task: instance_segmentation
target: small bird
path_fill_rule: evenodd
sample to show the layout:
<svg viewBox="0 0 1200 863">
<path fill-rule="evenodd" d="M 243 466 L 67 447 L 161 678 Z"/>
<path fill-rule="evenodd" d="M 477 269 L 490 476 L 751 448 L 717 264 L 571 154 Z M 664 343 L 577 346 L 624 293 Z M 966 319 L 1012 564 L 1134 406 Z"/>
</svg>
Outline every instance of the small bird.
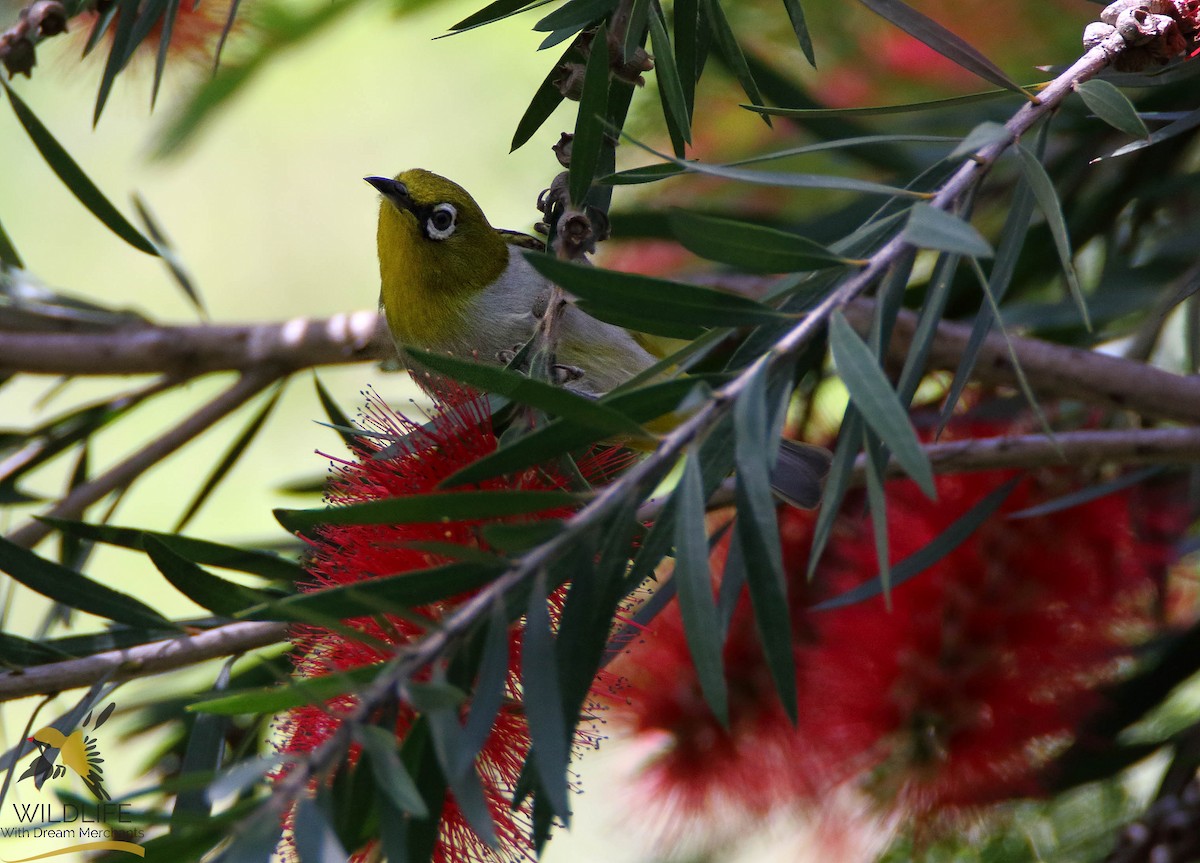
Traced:
<svg viewBox="0 0 1200 863">
<path fill-rule="evenodd" d="M 411 169 L 391 178 L 376 176 L 363 178 L 381 194 L 377 237 L 381 282 L 381 301 L 391 333 L 403 355 L 405 345 L 500 364 L 531 337 L 550 300 L 552 285 L 526 261 L 522 250 L 543 247 L 539 239 L 517 232 L 493 228 L 477 203 L 460 185 L 427 170 Z M 560 319 L 554 360 L 568 372 L 562 385 L 584 395 L 601 396 L 654 364 L 658 359 L 631 331 L 596 319 L 568 303 Z M 822 482 L 829 469 L 830 455 L 824 448 L 784 440 L 773 481 L 778 493 L 792 504 L 811 508 L 819 502 Z"/>
<path fill-rule="evenodd" d="M 39 745 L 44 760 L 46 748 L 58 749 L 63 763 L 81 778 L 84 783 L 98 800 L 110 799 L 110 795 L 103 785 L 102 768 L 98 765 L 104 761 L 99 756 L 95 738 L 85 737 L 82 729 L 77 730 L 68 736 L 53 727 L 48 726 L 37 730 L 29 740 Z M 65 771 L 61 765 L 54 769 L 53 776 L 62 775 Z"/>
</svg>

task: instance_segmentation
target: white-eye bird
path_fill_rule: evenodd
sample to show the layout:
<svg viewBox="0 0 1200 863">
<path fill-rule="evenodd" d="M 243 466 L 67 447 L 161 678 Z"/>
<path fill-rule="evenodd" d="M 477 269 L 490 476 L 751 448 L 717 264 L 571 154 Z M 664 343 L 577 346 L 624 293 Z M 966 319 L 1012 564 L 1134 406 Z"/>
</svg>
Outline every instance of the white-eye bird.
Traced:
<svg viewBox="0 0 1200 863">
<path fill-rule="evenodd" d="M 525 260 L 522 250 L 541 247 L 541 241 L 522 233 L 493 228 L 475 200 L 461 186 L 432 172 L 414 168 L 391 178 L 374 176 L 363 178 L 381 194 L 377 236 L 381 283 L 381 302 L 392 335 L 402 353 L 405 346 L 497 363 L 529 339 L 547 307 L 552 285 Z M 599 396 L 613 389 L 655 363 L 657 358 L 627 329 L 597 320 L 570 303 L 563 311 L 558 328 L 555 361 L 575 372 L 563 385 L 583 394 Z M 831 455 L 824 448 L 783 440 L 772 482 L 780 496 L 797 506 L 816 506 Z"/>
<path fill-rule="evenodd" d="M 493 228 L 476 202 L 458 184 L 425 170 L 413 169 L 392 178 L 364 178 L 382 194 L 377 235 L 381 280 L 381 300 L 391 332 L 401 350 L 406 344 L 431 352 L 448 353 L 494 363 L 529 339 L 548 303 L 552 285 L 523 258 L 522 250 L 541 244 L 527 235 Z M 598 320 L 568 304 L 559 322 L 556 362 L 583 372 L 564 386 L 589 395 L 602 395 L 657 361 L 627 330 Z"/>
</svg>

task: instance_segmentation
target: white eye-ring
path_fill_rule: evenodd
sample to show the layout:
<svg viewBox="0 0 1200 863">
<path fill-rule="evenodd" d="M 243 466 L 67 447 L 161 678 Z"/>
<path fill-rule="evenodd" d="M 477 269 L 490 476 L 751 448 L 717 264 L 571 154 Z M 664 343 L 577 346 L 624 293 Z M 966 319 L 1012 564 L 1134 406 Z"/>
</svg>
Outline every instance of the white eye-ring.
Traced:
<svg viewBox="0 0 1200 863">
<path fill-rule="evenodd" d="M 451 203 L 440 203 L 435 205 L 426 223 L 426 232 L 429 238 L 436 240 L 444 240 L 453 235 L 456 225 L 457 210 Z"/>
</svg>

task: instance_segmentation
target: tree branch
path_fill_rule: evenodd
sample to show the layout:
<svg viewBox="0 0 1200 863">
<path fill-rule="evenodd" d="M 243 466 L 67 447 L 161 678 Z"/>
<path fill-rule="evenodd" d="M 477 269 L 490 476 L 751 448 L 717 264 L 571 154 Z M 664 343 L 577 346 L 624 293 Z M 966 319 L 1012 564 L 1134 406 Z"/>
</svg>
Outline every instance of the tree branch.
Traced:
<svg viewBox="0 0 1200 863">
<path fill-rule="evenodd" d="M 33 666 L 22 670 L 0 674 L 0 702 L 42 693 L 52 693 L 89 685 L 111 673 L 110 681 L 118 681 L 157 674 L 192 665 L 200 661 L 240 653 L 282 641 L 287 637 L 287 624 L 275 622 L 239 622 L 217 627 L 203 632 L 121 650 L 106 651 L 87 657 Z"/>
</svg>

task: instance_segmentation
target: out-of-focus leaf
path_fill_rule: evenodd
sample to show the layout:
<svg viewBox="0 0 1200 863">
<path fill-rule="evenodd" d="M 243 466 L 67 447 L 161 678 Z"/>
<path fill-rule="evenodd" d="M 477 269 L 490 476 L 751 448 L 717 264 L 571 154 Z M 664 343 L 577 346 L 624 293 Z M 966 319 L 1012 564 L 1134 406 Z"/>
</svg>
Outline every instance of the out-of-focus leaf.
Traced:
<svg viewBox="0 0 1200 863">
<path fill-rule="evenodd" d="M 86 539 L 126 548 L 142 550 L 146 539 L 153 538 L 168 543 L 175 553 L 194 563 L 216 566 L 256 575 L 276 581 L 292 582 L 304 578 L 306 573 L 303 567 L 274 553 L 255 549 L 245 549 L 173 534 L 107 525 L 99 525 L 47 517 L 39 517 L 57 530 Z"/>
<path fill-rule="evenodd" d="M 1024 147 L 1018 144 L 1017 150 L 1024 175 L 1045 218 L 1053 239 L 1071 295 L 1077 306 L 1085 326 L 1088 330 L 1092 329 L 1086 298 L 1083 294 L 1073 262 L 1071 243 L 1062 211 L 1053 183 L 1039 159 Z"/>
<path fill-rule="evenodd" d="M 229 726 L 228 718 L 210 714 L 202 714 L 193 720 L 180 770 L 181 775 L 214 773 L 220 769 L 225 753 L 225 736 Z M 180 790 L 171 813 L 172 830 L 176 830 L 187 818 L 206 818 L 211 814 L 212 804 L 208 798 L 205 786 Z M 222 666 L 213 687 L 214 692 L 227 689 L 230 680 L 233 657 Z"/>
<path fill-rule="evenodd" d="M 500 394 L 514 401 L 529 405 L 550 414 L 603 429 L 612 434 L 626 434 L 643 437 L 648 435 L 637 423 L 612 408 L 559 386 L 529 378 L 519 373 L 496 366 L 473 362 L 441 354 L 419 350 L 406 346 L 405 350 L 420 364 L 484 391 Z M 548 255 L 533 254 L 532 258 L 540 257 L 553 261 Z"/>
<path fill-rule="evenodd" d="M 1102 120 L 1117 129 L 1135 138 L 1149 139 L 1150 133 L 1133 104 L 1118 88 L 1109 82 L 1099 79 L 1093 79 L 1075 84 L 1074 89 L 1089 108 Z"/>
<path fill-rule="evenodd" d="M 600 312 L 610 307 L 638 307 L 638 316 L 649 319 L 657 315 L 669 315 L 673 321 L 699 326 L 737 326 L 776 322 L 790 317 L 743 295 L 644 276 L 607 270 L 560 261 L 547 255 L 529 254 L 527 258 L 536 270 L 569 292 L 587 301 L 589 310 Z"/>
<path fill-rule="evenodd" d="M 385 605 L 401 608 L 425 605 L 483 586 L 502 573 L 503 567 L 491 567 L 471 562 L 447 564 L 424 570 L 377 577 L 366 581 L 347 584 L 277 600 L 242 615 L 245 619 L 310 621 L 315 618 L 339 619 L 376 613 Z"/>
<path fill-rule="evenodd" d="M 115 0 L 118 10 L 115 28 L 108 57 L 102 75 L 93 116 L 93 125 L 97 124 L 117 76 L 124 68 L 137 44 L 134 40 L 134 33 L 138 20 L 139 0 Z M 161 12 L 163 0 L 147 0 L 146 6 Z M 153 11 L 148 7 L 147 15 L 154 15 Z"/>
<path fill-rule="evenodd" d="M 175 282 L 202 317 L 207 317 L 207 311 L 191 276 L 163 230 L 158 224 L 145 202 L 140 195 L 134 194 L 133 199 L 135 208 L 159 254 L 166 265 Z M 171 0 L 174 5 L 180 0 Z"/>
<path fill-rule="evenodd" d="M 466 751 L 477 752 L 481 750 L 490 734 L 496 718 L 504 703 L 510 672 L 510 661 L 507 614 L 503 602 L 497 602 L 493 604 L 485 633 L 475 689 L 472 696 L 470 710 L 464 725 L 464 739 Z"/>
<path fill-rule="evenodd" d="M 0 666 L 7 666 L 11 668 L 19 668 L 71 658 L 71 654 L 57 649 L 44 642 L 35 641 L 0 631 Z"/>
<path fill-rule="evenodd" d="M 147 536 L 144 540 L 145 551 L 155 565 L 167 580 L 183 594 L 202 607 L 219 615 L 231 616 L 255 604 L 267 602 L 277 597 L 265 592 L 229 581 L 214 575 L 176 553 L 169 542 Z"/>
<path fill-rule="evenodd" d="M 967 221 L 923 202 L 918 202 L 913 205 L 901 237 L 916 247 L 988 258 L 993 256 L 993 250 L 985 238 Z"/>
<path fill-rule="evenodd" d="M 539 32 L 551 32 L 562 29 L 579 30 L 596 20 L 607 15 L 617 6 L 617 0 L 570 0 L 538 21 L 532 29 Z"/>
<path fill-rule="evenodd" d="M 891 576 L 887 510 L 887 504 L 883 486 L 884 462 L 884 449 L 878 440 L 869 430 L 864 429 L 863 450 L 866 456 L 866 482 L 868 505 L 877 560 L 879 567 L 878 582 L 884 597 L 887 608 L 891 610 Z"/>
<path fill-rule="evenodd" d="M 221 863 L 268 863 L 273 859 L 276 848 L 282 840 L 283 826 L 282 820 L 269 811 L 259 815 L 242 819 L 233 833 L 232 840 L 217 859 Z"/>
<path fill-rule="evenodd" d="M 524 696 L 523 705 L 530 729 L 533 762 L 543 790 L 556 815 L 566 823 L 570 821 L 569 786 L 567 772 L 570 758 L 569 729 L 563 714 L 563 701 L 554 641 L 547 607 L 548 585 L 544 571 L 536 579 L 527 607 L 523 648 L 521 652 L 521 677 Z"/>
<path fill-rule="evenodd" d="M 607 50 L 595 50 L 590 53 L 585 69 L 582 92 L 580 97 L 572 146 L 569 174 L 569 188 L 570 200 L 577 205 L 582 204 L 587 195 L 596 172 L 605 135 L 605 120 L 608 112 L 610 85 L 609 57 Z M 607 27 L 602 23 L 594 36 L 593 44 L 599 46 L 607 45 Z"/>
<path fill-rule="evenodd" d="M 59 564 L 46 560 L 4 538 L 0 538 L 0 568 L 22 584 L 39 593 L 75 609 L 136 627 L 178 629 L 175 625 L 153 609 L 131 596 L 111 589 Z"/>
<path fill-rule="evenodd" d="M 810 65 L 816 68 L 816 60 L 810 33 L 808 29 L 800 0 L 783 0 L 789 19 L 792 24 L 799 45 Z"/>
<path fill-rule="evenodd" d="M 224 48 L 235 22 L 240 9 L 241 0 L 232 0 L 219 38 L 213 54 L 213 63 L 212 72 L 214 76 L 220 69 Z"/>
<path fill-rule="evenodd" d="M 715 45 L 726 63 L 733 72 L 747 97 L 753 105 L 760 106 L 764 104 L 764 100 L 757 84 L 749 68 L 744 54 L 733 33 L 719 0 L 702 0 L 702 5 Z M 771 123 L 769 115 L 762 114 L 764 122 L 770 127 Z"/>
<path fill-rule="evenodd" d="M 179 8 L 180 0 L 167 0 L 167 5 L 164 15 L 156 57 L 155 69 L 151 95 L 151 112 L 155 106 L 165 67 L 175 23 Z"/>
<path fill-rule="evenodd" d="M 565 97 L 556 83 L 562 75 L 560 70 L 568 64 L 582 62 L 582 57 L 576 45 L 572 43 L 552 68 L 540 85 L 518 123 L 510 148 L 510 152 L 519 148 L 531 138 L 552 114 Z"/>
<path fill-rule="evenodd" d="M 666 27 L 661 7 L 656 2 L 649 17 L 649 29 L 659 87 L 663 97 L 663 103 L 667 113 L 680 133 L 684 142 L 691 143 L 691 120 L 687 100 Z"/>
<path fill-rule="evenodd" d="M 387 667 L 383 664 L 375 664 L 343 672 L 312 678 L 299 678 L 287 685 L 267 688 L 231 692 L 211 697 L 203 697 L 189 704 L 187 708 L 190 712 L 226 715 L 273 713 L 308 704 L 320 703 L 359 688 L 370 683 Z"/>
<path fill-rule="evenodd" d="M 47 163 L 64 184 L 89 211 L 115 234 L 140 251 L 152 255 L 157 255 L 156 247 L 134 227 L 107 199 L 28 107 L 1 78 L 0 84 L 8 95 L 10 103 L 19 121 Z"/>
<path fill-rule="evenodd" d="M 1016 476 L 991 492 L 955 521 L 928 544 L 891 567 L 890 589 L 894 590 L 907 581 L 928 569 L 956 548 L 984 523 L 995 514 L 1021 479 Z M 822 611 L 850 605 L 867 600 L 883 592 L 884 584 L 878 576 L 858 586 L 813 606 L 811 610 Z"/>
<path fill-rule="evenodd" d="M 1139 484 L 1163 472 L 1164 466 L 1153 466 L 1121 475 L 1105 482 L 1091 485 L 1027 508 L 1008 514 L 1007 519 L 1023 519 L 1039 517 L 1085 504 Z"/>
<path fill-rule="evenodd" d="M 905 471 L 931 499 L 936 497 L 931 467 L 913 429 L 906 412 L 879 365 L 878 361 L 840 312 L 835 312 L 830 322 L 829 333 L 830 345 L 838 372 L 854 403 L 866 422 L 889 448 Z"/>
<path fill-rule="evenodd" d="M 791 272 L 801 270 L 814 270 L 857 263 L 833 253 L 818 243 L 805 237 L 763 226 L 735 220 L 715 217 L 676 209 L 670 212 L 671 231 L 687 249 L 702 257 L 751 271 L 766 272 Z"/>
<path fill-rule="evenodd" d="M 319 861 L 337 861 L 350 859 L 350 855 L 343 846 L 330 822 L 329 815 L 318 805 L 322 795 L 318 792 L 317 800 L 304 794 L 298 801 L 293 824 L 293 840 L 301 863 L 319 863 Z"/>
<path fill-rule="evenodd" d="M 742 105 L 741 107 L 759 113 L 800 119 L 845 116 L 874 116 L 956 108 L 965 105 L 994 100 L 1012 95 L 1011 91 L 1001 89 L 959 96 L 893 105 L 870 106 L 839 108 L 799 108 L 767 107 L 752 105 Z"/>
<path fill-rule="evenodd" d="M 19 269 L 23 269 L 24 265 L 22 260 L 15 247 L 8 235 L 5 231 L 2 224 L 0 224 L 0 264 Z"/>
<path fill-rule="evenodd" d="M 368 756 L 368 761 L 378 787 L 399 810 L 418 818 L 428 818 L 428 808 L 400 758 L 395 733 L 378 726 L 358 724 L 354 729 L 355 739 L 362 745 Z"/>
<path fill-rule="evenodd" d="M 761 365 L 734 406 L 737 520 L 734 528 L 737 533 L 759 637 L 781 704 L 793 723 L 797 720 L 796 671 L 793 656 L 793 642 L 775 503 L 770 482 L 770 470 L 779 439 L 773 428 L 771 410 L 775 405 L 768 405 L 767 366 Z"/>
<path fill-rule="evenodd" d="M 676 554 L 673 578 L 676 583 L 686 639 L 706 703 L 724 727 L 729 725 L 728 696 L 723 666 L 721 633 L 713 591 L 705 529 L 705 499 L 701 476 L 698 451 L 692 450 L 685 458 L 683 474 L 672 499 L 677 501 L 674 522 L 674 542 Z"/>
<path fill-rule="evenodd" d="M 259 26 L 255 29 L 262 34 L 261 40 L 250 54 L 235 65 L 225 64 L 202 86 L 196 91 L 182 108 L 161 130 L 153 147 L 152 157 L 161 159 L 178 152 L 215 113 L 221 109 L 278 54 L 303 42 L 359 4 L 357 0 L 335 0 L 295 12 L 291 7 L 276 3 L 259 8 Z"/>
<path fill-rule="evenodd" d="M 284 757 L 278 754 L 239 762 L 219 774 L 206 788 L 206 797 L 211 806 L 215 806 L 229 797 L 243 793 L 249 787 L 261 781 L 284 762 Z"/>
<path fill-rule="evenodd" d="M 996 65 L 972 46 L 938 23 L 899 0 L 859 0 L 867 7 L 937 52 L 964 68 L 998 86 L 1031 97 Z"/>
<path fill-rule="evenodd" d="M 286 378 L 277 384 L 274 391 L 262 407 L 253 417 L 217 463 L 191 502 L 174 527 L 174 532 L 182 531 L 195 515 L 215 489 L 237 462 L 259 432 L 282 394 Z"/>
<path fill-rule="evenodd" d="M 1006 142 L 1012 139 L 1013 133 L 1003 124 L 992 121 L 985 121 L 972 128 L 951 153 L 949 158 L 963 158 L 978 152 L 986 147 L 992 146 Z"/>
</svg>

